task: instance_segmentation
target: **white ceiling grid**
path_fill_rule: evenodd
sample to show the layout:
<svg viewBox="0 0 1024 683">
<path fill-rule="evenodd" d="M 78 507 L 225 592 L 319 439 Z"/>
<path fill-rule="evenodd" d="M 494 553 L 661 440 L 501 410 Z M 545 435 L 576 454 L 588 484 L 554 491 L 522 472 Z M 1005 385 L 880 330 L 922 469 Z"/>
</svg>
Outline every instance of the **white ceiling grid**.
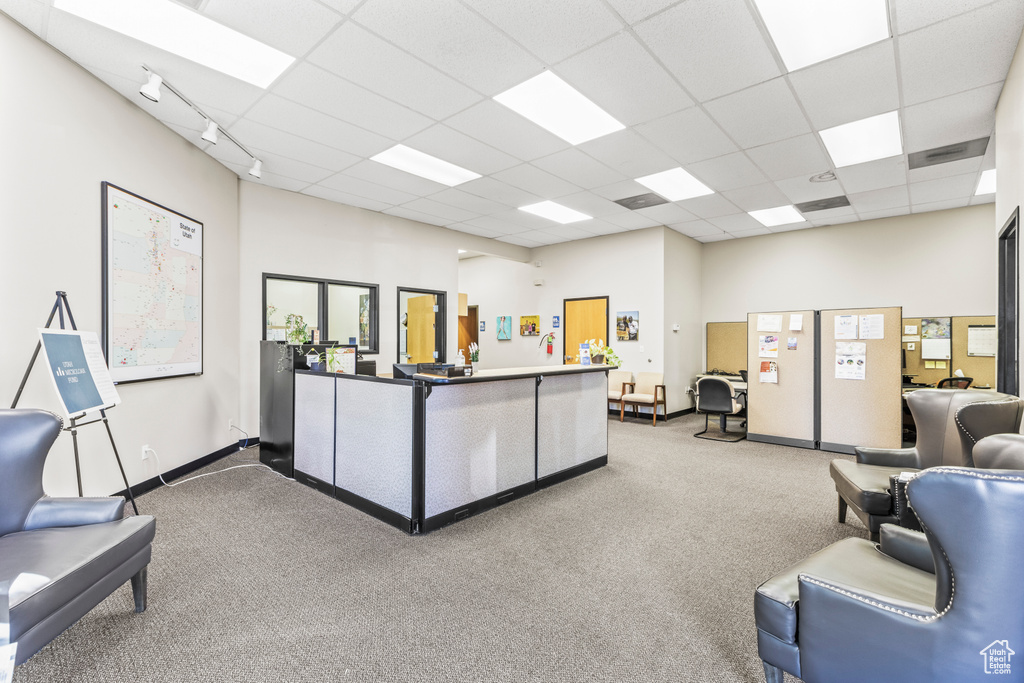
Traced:
<svg viewBox="0 0 1024 683">
<path fill-rule="evenodd" d="M 994 196 L 973 197 L 981 171 L 994 167 L 993 143 L 985 156 L 907 171 L 906 154 L 992 135 L 995 105 L 1024 23 L 1024 3 L 1019 0 L 888 0 L 893 37 L 788 74 L 751 0 L 288 0 L 200 0 L 199 13 L 296 57 L 296 62 L 265 91 L 52 8 L 52 0 L 0 0 L 0 9 L 246 180 L 528 247 L 662 225 L 704 242 L 984 203 Z M 490 99 L 547 69 L 551 70 L 626 126 L 624 130 L 573 146 Z M 902 155 L 834 170 L 817 131 L 893 110 L 900 111 L 904 149 Z M 251 161 L 231 144 L 211 145 L 199 139 L 205 122 L 173 97 L 152 104 L 136 92 L 144 80 L 143 62 L 184 93 L 264 162 L 260 181 L 246 175 Z M 650 191 L 632 179 L 681 165 L 716 193 L 630 212 L 613 201 Z M 370 157 L 400 142 L 484 176 L 453 188 L 374 162 Z M 747 215 L 748 211 L 848 194 L 851 206 L 806 213 L 804 222 L 766 229 Z M 594 217 L 565 226 L 521 211 L 517 207 L 550 199 Z M 833 182 L 812 183 L 809 176 L 835 170 Z"/>
</svg>

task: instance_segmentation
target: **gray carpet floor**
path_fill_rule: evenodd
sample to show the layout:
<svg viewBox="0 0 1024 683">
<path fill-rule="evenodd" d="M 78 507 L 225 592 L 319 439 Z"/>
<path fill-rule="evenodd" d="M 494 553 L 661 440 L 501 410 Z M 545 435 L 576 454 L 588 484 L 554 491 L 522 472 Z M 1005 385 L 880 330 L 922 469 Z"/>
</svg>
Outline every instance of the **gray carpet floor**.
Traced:
<svg viewBox="0 0 1024 683">
<path fill-rule="evenodd" d="M 552 681 L 763 681 L 753 621 L 753 589 L 775 572 L 840 538 L 868 535 L 858 521 L 837 524 L 835 492 L 827 469 L 834 454 L 743 441 L 732 444 L 695 439 L 704 418 L 691 415 L 652 426 L 645 420 L 609 421 L 609 466 L 426 535 L 409 536 L 320 493 L 260 468 L 238 469 L 146 494 L 139 499 L 141 512 L 157 516 L 157 533 L 149 575 L 149 610 L 135 615 L 127 584 L 15 672 L 15 683 L 60 682 L 355 681 L 415 682 Z M 213 464 L 205 472 L 256 459 L 251 449 Z"/>
</svg>

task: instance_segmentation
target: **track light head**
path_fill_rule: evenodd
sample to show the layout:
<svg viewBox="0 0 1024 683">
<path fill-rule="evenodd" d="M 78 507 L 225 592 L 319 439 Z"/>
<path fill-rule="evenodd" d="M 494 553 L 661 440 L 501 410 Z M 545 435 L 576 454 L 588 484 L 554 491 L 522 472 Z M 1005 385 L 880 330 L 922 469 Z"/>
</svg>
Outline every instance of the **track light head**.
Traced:
<svg viewBox="0 0 1024 683">
<path fill-rule="evenodd" d="M 254 159 L 253 167 L 249 170 L 249 175 L 250 175 L 256 178 L 261 178 L 262 161 L 258 159 Z"/>
<path fill-rule="evenodd" d="M 206 141 L 215 144 L 218 142 L 218 124 L 211 119 L 207 119 L 207 126 L 201 138 Z"/>
<path fill-rule="evenodd" d="M 139 93 L 146 98 L 154 102 L 159 102 L 161 95 L 161 88 L 163 81 L 162 77 L 150 71 L 148 81 L 140 88 Z"/>
</svg>

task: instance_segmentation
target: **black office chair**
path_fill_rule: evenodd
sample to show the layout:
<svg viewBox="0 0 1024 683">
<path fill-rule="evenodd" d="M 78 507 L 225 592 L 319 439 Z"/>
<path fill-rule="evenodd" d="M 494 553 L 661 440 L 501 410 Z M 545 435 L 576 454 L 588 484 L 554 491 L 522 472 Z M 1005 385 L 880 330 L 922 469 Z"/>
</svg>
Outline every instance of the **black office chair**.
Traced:
<svg viewBox="0 0 1024 683">
<path fill-rule="evenodd" d="M 743 405 L 737 401 L 735 390 L 731 383 L 727 380 L 715 377 L 703 377 L 697 381 L 696 398 L 696 411 L 705 413 L 705 429 L 693 435 L 696 437 L 710 440 L 734 442 L 746 438 L 746 432 L 734 433 L 727 432 L 727 419 L 731 416 L 737 416 L 743 409 Z M 709 430 L 709 419 L 711 414 L 720 415 L 722 438 L 703 436 Z"/>
<path fill-rule="evenodd" d="M 744 383 L 748 382 L 748 374 L 747 370 L 739 370 L 739 374 L 741 378 Z"/>
<path fill-rule="evenodd" d="M 935 388 L 941 389 L 945 388 L 952 389 L 968 389 L 974 380 L 970 377 L 960 377 L 952 376 L 938 380 Z"/>
</svg>

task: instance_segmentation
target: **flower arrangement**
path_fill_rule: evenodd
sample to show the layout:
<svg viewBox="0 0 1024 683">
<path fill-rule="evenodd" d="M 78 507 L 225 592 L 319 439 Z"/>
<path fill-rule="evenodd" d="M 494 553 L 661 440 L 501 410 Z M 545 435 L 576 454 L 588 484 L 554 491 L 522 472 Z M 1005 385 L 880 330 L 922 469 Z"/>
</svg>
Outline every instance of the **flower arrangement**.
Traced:
<svg viewBox="0 0 1024 683">
<path fill-rule="evenodd" d="M 468 347 L 470 354 L 469 360 L 474 363 L 479 361 L 479 346 L 476 342 L 471 342 Z"/>
<path fill-rule="evenodd" d="M 300 344 L 305 343 L 308 337 L 307 332 L 307 325 L 301 315 L 295 314 L 289 314 L 286 318 L 286 337 L 288 341 L 294 344 Z"/>
<path fill-rule="evenodd" d="M 591 358 L 603 354 L 605 363 L 610 366 L 618 367 L 621 363 L 619 358 L 610 346 L 605 346 L 604 339 L 590 339 L 586 341 L 590 348 Z"/>
</svg>

